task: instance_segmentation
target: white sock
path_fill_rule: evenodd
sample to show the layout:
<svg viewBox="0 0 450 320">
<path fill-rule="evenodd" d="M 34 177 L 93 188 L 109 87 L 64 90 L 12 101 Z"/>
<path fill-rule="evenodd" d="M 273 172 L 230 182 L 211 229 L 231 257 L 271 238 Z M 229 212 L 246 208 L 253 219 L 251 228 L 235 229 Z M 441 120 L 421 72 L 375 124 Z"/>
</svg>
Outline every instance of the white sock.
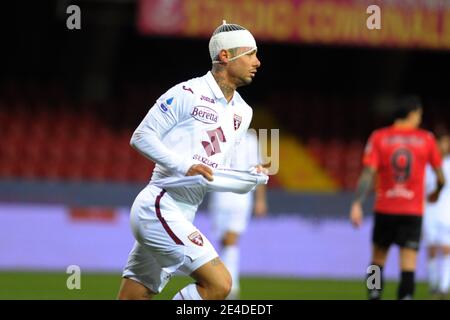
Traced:
<svg viewBox="0 0 450 320">
<path fill-rule="evenodd" d="M 439 291 L 442 293 L 447 294 L 449 290 L 450 284 L 450 255 L 446 255 L 442 257 L 441 271 L 441 275 L 439 285 Z"/>
<path fill-rule="evenodd" d="M 239 265 L 240 251 L 238 246 L 233 245 L 231 246 L 223 246 L 221 254 L 221 258 L 230 273 L 232 280 L 232 286 L 229 298 L 236 299 L 238 295 L 240 286 L 239 285 Z"/>
<path fill-rule="evenodd" d="M 198 292 L 196 284 L 189 284 L 178 292 L 173 298 L 172 300 L 203 300 L 199 293 Z"/>
<path fill-rule="evenodd" d="M 430 288 L 433 291 L 437 290 L 439 285 L 439 276 L 438 263 L 438 259 L 439 258 L 435 257 L 433 258 L 429 258 L 428 263 L 428 280 Z"/>
</svg>

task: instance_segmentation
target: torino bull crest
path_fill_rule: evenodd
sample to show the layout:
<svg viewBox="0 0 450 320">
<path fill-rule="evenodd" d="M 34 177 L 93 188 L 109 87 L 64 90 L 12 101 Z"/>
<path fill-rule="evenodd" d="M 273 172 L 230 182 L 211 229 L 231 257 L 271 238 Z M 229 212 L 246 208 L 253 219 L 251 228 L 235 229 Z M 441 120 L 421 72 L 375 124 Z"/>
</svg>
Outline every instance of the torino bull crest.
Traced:
<svg viewBox="0 0 450 320">
<path fill-rule="evenodd" d="M 199 246 L 203 246 L 203 239 L 201 235 L 198 231 L 196 231 L 194 232 L 188 236 L 189 240 L 195 244 Z"/>
<path fill-rule="evenodd" d="M 238 115 L 234 114 L 234 129 L 237 130 L 238 130 L 242 122 L 242 117 Z"/>
</svg>

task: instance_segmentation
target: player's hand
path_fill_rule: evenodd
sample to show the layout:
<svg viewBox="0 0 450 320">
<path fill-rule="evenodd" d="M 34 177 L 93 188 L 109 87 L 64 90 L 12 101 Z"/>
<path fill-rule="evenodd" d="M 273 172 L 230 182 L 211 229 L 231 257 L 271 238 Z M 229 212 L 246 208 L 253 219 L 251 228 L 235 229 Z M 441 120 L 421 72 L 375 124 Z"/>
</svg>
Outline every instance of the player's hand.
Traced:
<svg viewBox="0 0 450 320">
<path fill-rule="evenodd" d="M 256 201 L 254 207 L 254 212 L 255 216 L 260 217 L 265 216 L 267 213 L 267 205 L 266 201 Z"/>
<path fill-rule="evenodd" d="M 433 203 L 437 202 L 439 198 L 440 191 L 436 190 L 435 191 L 429 194 L 427 198 L 427 200 L 428 202 Z"/>
<path fill-rule="evenodd" d="M 186 176 L 202 175 L 204 177 L 209 181 L 213 181 L 213 172 L 211 168 L 205 165 L 201 164 L 193 164 L 189 169 L 186 174 Z"/>
<path fill-rule="evenodd" d="M 363 218 L 363 212 L 361 204 L 358 202 L 354 202 L 352 205 L 350 215 L 350 219 L 353 226 L 357 228 L 361 226 Z"/>
<path fill-rule="evenodd" d="M 255 168 L 257 173 L 262 173 L 266 175 L 270 174 L 269 173 L 269 170 L 262 165 L 260 164 L 256 165 Z"/>
</svg>

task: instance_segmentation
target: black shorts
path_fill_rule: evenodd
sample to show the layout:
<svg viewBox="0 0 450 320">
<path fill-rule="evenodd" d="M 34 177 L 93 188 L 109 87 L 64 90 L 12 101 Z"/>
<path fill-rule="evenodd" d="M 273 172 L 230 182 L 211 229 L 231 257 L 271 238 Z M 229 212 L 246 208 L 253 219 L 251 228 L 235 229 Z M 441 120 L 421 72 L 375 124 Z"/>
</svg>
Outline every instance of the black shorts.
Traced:
<svg viewBox="0 0 450 320">
<path fill-rule="evenodd" d="M 387 248 L 392 244 L 396 244 L 402 248 L 408 248 L 418 250 L 421 236 L 422 224 L 422 216 L 391 214 L 384 214 L 379 212 L 375 212 L 375 218 L 373 230 L 372 242 L 381 247 Z"/>
</svg>

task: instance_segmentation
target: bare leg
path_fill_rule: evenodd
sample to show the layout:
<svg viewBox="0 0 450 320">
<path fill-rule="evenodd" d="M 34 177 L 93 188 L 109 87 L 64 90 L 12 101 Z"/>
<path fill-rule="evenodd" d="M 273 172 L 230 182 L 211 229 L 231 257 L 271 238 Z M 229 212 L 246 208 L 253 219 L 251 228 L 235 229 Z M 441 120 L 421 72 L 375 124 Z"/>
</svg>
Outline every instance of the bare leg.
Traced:
<svg viewBox="0 0 450 320">
<path fill-rule="evenodd" d="M 239 241 L 239 234 L 235 232 L 231 231 L 227 231 L 222 238 L 222 242 L 221 257 L 223 261 L 230 273 L 232 280 L 233 284 L 228 299 L 238 299 L 240 287 L 239 282 L 239 261 L 240 255 L 238 243 Z"/>
<path fill-rule="evenodd" d="M 150 300 L 154 297 L 155 293 L 154 293 L 146 287 L 140 283 L 134 280 L 126 278 L 122 278 L 121 286 L 118 295 L 118 300 Z"/>
<path fill-rule="evenodd" d="M 222 262 L 218 257 L 201 266 L 190 275 L 196 280 L 196 287 L 199 294 L 202 299 L 207 300 L 220 300 L 225 299 L 228 295 L 231 289 L 231 277 L 228 271 Z"/>
<path fill-rule="evenodd" d="M 379 266 L 384 267 L 387 257 L 389 249 L 389 248 L 379 246 L 375 244 L 373 244 L 372 251 L 372 263 Z"/>
</svg>

